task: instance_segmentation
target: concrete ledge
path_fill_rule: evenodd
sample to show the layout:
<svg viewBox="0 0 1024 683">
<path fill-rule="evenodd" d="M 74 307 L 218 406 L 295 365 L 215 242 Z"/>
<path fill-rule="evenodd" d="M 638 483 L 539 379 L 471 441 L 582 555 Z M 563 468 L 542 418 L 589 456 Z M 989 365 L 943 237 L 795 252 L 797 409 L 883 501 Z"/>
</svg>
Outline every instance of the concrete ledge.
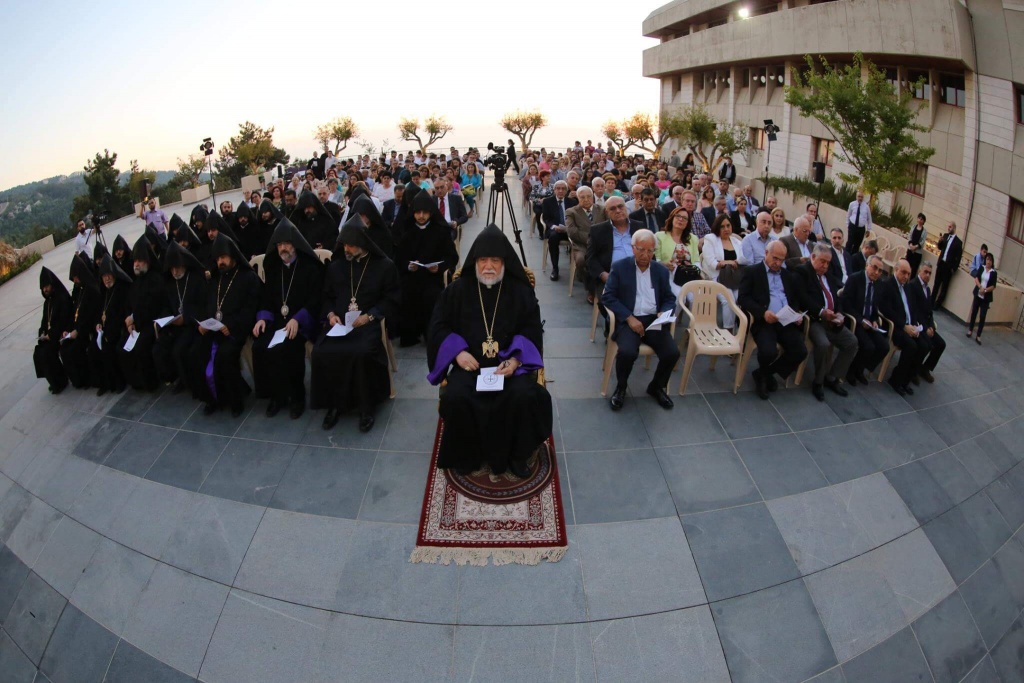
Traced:
<svg viewBox="0 0 1024 683">
<path fill-rule="evenodd" d="M 18 252 L 22 254 L 36 253 L 42 255 L 54 249 L 55 247 L 55 243 L 52 234 L 33 242 L 19 249 Z"/>
<path fill-rule="evenodd" d="M 193 189 L 187 189 L 182 191 L 182 203 L 187 204 L 196 203 L 210 197 L 210 190 L 209 186 L 205 184 Z"/>
</svg>

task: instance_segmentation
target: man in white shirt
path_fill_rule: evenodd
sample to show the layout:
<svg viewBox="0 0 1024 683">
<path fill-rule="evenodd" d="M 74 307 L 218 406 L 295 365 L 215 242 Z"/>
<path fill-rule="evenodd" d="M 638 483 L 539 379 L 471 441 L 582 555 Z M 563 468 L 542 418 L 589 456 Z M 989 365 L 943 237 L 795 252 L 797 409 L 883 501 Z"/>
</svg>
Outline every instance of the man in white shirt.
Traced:
<svg viewBox="0 0 1024 683">
<path fill-rule="evenodd" d="M 380 200 L 382 204 L 394 198 L 394 187 L 392 183 L 392 175 L 386 171 L 380 175 L 380 182 L 374 185 L 372 192 L 372 196 Z"/>
<path fill-rule="evenodd" d="M 870 206 L 864 199 L 864 191 L 857 190 L 856 200 L 849 205 L 847 219 L 848 224 L 847 228 L 848 238 L 846 248 L 849 254 L 857 253 L 867 231 L 872 229 L 872 220 Z"/>
<path fill-rule="evenodd" d="M 809 222 L 815 241 L 824 239 L 824 230 L 823 225 L 818 217 L 818 206 L 814 203 L 808 203 L 806 206 L 806 212 L 805 216 Z"/>
<path fill-rule="evenodd" d="M 757 217 L 755 230 L 751 231 L 743 238 L 741 250 L 748 264 L 755 264 L 763 262 L 767 246 L 777 238 L 772 232 L 772 219 L 770 214 L 762 212 Z"/>
<path fill-rule="evenodd" d="M 75 238 L 75 247 L 76 253 L 84 253 L 87 257 L 89 263 L 93 263 L 93 248 L 94 244 L 91 238 L 94 232 L 99 233 L 99 230 L 87 229 L 85 219 L 80 219 L 77 224 L 77 229 L 78 233 Z"/>
</svg>

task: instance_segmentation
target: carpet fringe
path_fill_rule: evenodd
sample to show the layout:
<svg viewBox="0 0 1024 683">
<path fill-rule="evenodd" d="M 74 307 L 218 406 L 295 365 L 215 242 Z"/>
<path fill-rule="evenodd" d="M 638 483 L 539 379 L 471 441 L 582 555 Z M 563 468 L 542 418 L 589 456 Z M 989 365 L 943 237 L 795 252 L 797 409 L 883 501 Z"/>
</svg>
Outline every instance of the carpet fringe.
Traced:
<svg viewBox="0 0 1024 683">
<path fill-rule="evenodd" d="M 542 561 L 557 562 L 564 558 L 567 547 L 521 548 L 445 548 L 430 546 L 417 546 L 410 557 L 410 563 L 425 563 L 449 565 L 453 561 L 460 566 L 487 566 L 490 559 L 495 567 L 510 564 L 537 565 Z"/>
</svg>

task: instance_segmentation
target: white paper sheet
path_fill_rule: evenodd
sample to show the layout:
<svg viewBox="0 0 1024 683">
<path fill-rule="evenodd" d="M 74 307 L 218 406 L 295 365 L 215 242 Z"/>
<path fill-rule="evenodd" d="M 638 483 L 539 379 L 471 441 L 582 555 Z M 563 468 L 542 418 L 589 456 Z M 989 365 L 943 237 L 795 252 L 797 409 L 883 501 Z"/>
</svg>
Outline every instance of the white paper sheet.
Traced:
<svg viewBox="0 0 1024 683">
<path fill-rule="evenodd" d="M 171 322 L 175 319 L 176 316 L 167 316 L 161 318 L 155 319 L 154 322 L 158 327 L 163 328 L 167 326 Z"/>
<path fill-rule="evenodd" d="M 409 262 L 423 268 L 429 268 L 433 266 L 437 266 L 442 265 L 443 261 L 428 263 L 423 263 L 416 261 L 411 261 Z"/>
<path fill-rule="evenodd" d="M 101 332 L 97 334 L 96 341 L 97 348 L 101 351 L 103 347 L 102 342 L 103 333 Z"/>
<path fill-rule="evenodd" d="M 499 391 L 503 390 L 504 376 L 496 374 L 496 367 L 480 368 L 480 375 L 478 376 L 476 390 L 483 392 Z"/>
<path fill-rule="evenodd" d="M 351 332 L 353 328 L 349 326 L 338 324 L 334 324 L 331 328 L 327 333 L 327 337 L 341 337 L 345 336 Z"/>
<path fill-rule="evenodd" d="M 224 326 L 222 323 L 214 318 L 209 318 L 198 323 L 202 328 L 203 328 L 209 331 L 216 332 L 221 330 Z"/>
<path fill-rule="evenodd" d="M 786 326 L 798 322 L 803 318 L 803 314 L 796 311 L 787 305 L 780 310 L 776 315 L 781 325 Z"/>
<path fill-rule="evenodd" d="M 133 350 L 140 335 L 138 331 L 134 331 L 130 333 L 130 334 L 123 347 L 126 352 L 130 352 Z"/>
<path fill-rule="evenodd" d="M 363 313 L 357 310 L 355 311 L 346 311 L 344 318 L 344 325 L 347 327 L 353 327 L 355 320 Z"/>
<path fill-rule="evenodd" d="M 268 348 L 272 348 L 282 343 L 286 340 L 287 336 L 286 330 L 282 328 L 282 329 L 276 331 L 268 345 Z"/>
<path fill-rule="evenodd" d="M 646 331 L 657 330 L 661 330 L 663 324 L 668 323 L 670 324 L 676 321 L 676 318 L 671 311 L 666 311 L 658 316 L 646 329 Z"/>
</svg>

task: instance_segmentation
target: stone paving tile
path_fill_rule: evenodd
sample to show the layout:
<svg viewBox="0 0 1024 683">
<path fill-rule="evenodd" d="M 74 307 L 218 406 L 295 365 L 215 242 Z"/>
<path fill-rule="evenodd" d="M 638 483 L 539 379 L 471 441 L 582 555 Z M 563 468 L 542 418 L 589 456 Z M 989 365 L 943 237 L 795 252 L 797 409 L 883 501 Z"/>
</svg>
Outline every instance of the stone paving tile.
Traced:
<svg viewBox="0 0 1024 683">
<path fill-rule="evenodd" d="M 666 517 L 676 514 L 671 495 L 654 451 L 649 449 L 624 451 L 568 452 L 564 457 L 572 489 L 572 504 L 577 524 L 584 524 Z"/>
<path fill-rule="evenodd" d="M 0 614 L 7 616 L 29 573 L 29 568 L 15 553 L 5 546 L 0 546 Z"/>
<path fill-rule="evenodd" d="M 1024 525 L 1024 466 L 1019 465 L 1009 472 L 990 484 L 984 491 L 985 495 L 991 500 L 1011 529 L 1016 529 Z"/>
<path fill-rule="evenodd" d="M 0 500 L 0 543 L 6 543 L 18 524 L 33 499 L 32 495 L 18 484 L 12 483 L 5 494 Z"/>
<path fill-rule="evenodd" d="M 30 567 L 34 565 L 40 553 L 63 516 L 61 513 L 37 498 L 32 497 L 18 524 L 11 533 L 6 542 L 7 546 L 13 551 Z"/>
<path fill-rule="evenodd" d="M 117 636 L 92 619 L 73 605 L 68 605 L 63 612 L 50 640 L 40 666 L 40 672 L 44 674 L 54 683 L 86 681 L 101 681 L 118 642 Z"/>
<path fill-rule="evenodd" d="M 167 390 L 137 419 L 142 423 L 177 429 L 181 428 L 196 411 L 201 409 L 201 404 L 192 398 L 188 390 L 184 390 L 176 394 Z"/>
<path fill-rule="evenodd" d="M 1017 617 L 1024 605 L 1020 604 L 1013 594 L 1000 567 L 993 560 L 989 560 L 961 585 L 960 592 L 985 642 L 991 650 Z"/>
<path fill-rule="evenodd" d="M 101 539 L 100 535 L 66 516 L 61 520 L 37 559 L 33 569 L 48 583 L 66 597 L 70 596 L 99 545 Z"/>
<path fill-rule="evenodd" d="M 270 507 L 311 514 L 354 519 L 357 515 L 366 490 L 376 453 L 368 451 L 304 447 L 297 448 L 270 502 Z"/>
<path fill-rule="evenodd" d="M 108 534 L 117 520 L 120 510 L 140 481 L 138 478 L 101 466 L 96 471 L 75 502 L 68 514 L 77 521 L 100 533 Z"/>
<path fill-rule="evenodd" d="M 104 465 L 138 477 L 144 477 L 150 470 L 175 435 L 175 430 L 147 424 L 134 424 L 126 435 L 113 449 L 105 460 Z"/>
<path fill-rule="evenodd" d="M 911 629 L 907 627 L 892 637 L 852 660 L 843 664 L 843 671 L 848 683 L 905 683 L 909 681 L 931 681 L 931 674 L 921 649 Z"/>
<path fill-rule="evenodd" d="M 108 416 L 131 421 L 138 421 L 158 400 L 162 394 L 158 392 L 141 392 L 128 388 L 121 396 L 107 411 Z"/>
<path fill-rule="evenodd" d="M 118 420 L 108 417 L 102 417 L 81 439 L 72 451 L 74 455 L 97 463 L 102 464 L 113 449 L 118 445 L 130 428 L 130 424 L 122 420 Z"/>
<path fill-rule="evenodd" d="M 599 444 L 602 450 L 629 449 L 647 448 L 650 444 L 650 437 L 642 421 L 636 400 L 628 400 L 620 412 L 611 412 L 606 398 L 592 399 L 556 399 L 556 410 L 561 426 L 564 452 L 582 451 L 586 452 L 594 450 L 594 446 Z"/>
<path fill-rule="evenodd" d="M 887 584 L 892 588 L 896 602 L 902 610 L 905 622 L 909 623 L 933 607 L 956 589 L 955 583 L 927 537 L 920 528 L 909 534 L 884 545 L 870 553 L 871 560 L 880 570 Z"/>
<path fill-rule="evenodd" d="M 963 679 L 961 683 L 1001 683 L 1000 675 L 997 672 L 990 656 L 986 655 L 970 674 Z"/>
<path fill-rule="evenodd" d="M 1024 658 L 1021 657 L 1021 653 L 1024 649 L 1024 616 L 1019 616 L 1014 622 L 1008 632 L 991 651 L 991 658 L 1002 681 L 1013 681 L 1024 680 Z"/>
<path fill-rule="evenodd" d="M 449 625 L 425 624 L 365 618 L 343 614 L 331 614 L 319 662 L 319 677 L 310 680 L 326 682 L 338 680 L 339 675 L 355 681 L 441 681 L 449 678 L 456 627 Z M 491 672 L 502 666 L 494 652 L 490 652 L 486 669 Z M 509 642 L 503 638 L 501 651 L 508 651 Z"/>
<path fill-rule="evenodd" d="M 802 581 L 798 580 L 717 603 L 711 608 L 733 683 L 760 683 L 767 680 L 802 681 L 835 666 L 837 661 L 814 605 Z"/>
<path fill-rule="evenodd" d="M 701 394 L 692 393 L 681 397 L 672 396 L 675 406 L 671 411 L 656 408 L 640 410 L 640 416 L 650 437 L 651 443 L 656 447 L 683 446 L 723 441 L 727 438 L 723 427 Z"/>
<path fill-rule="evenodd" d="M 229 438 L 191 432 L 180 431 L 173 438 L 145 476 L 150 480 L 191 491 L 198 491 L 229 442 Z"/>
<path fill-rule="evenodd" d="M 0 631 L 0 671 L 4 672 L 9 683 L 33 683 L 36 679 L 37 670 L 36 666 L 18 647 L 6 632 Z"/>
<path fill-rule="evenodd" d="M 25 485 L 28 490 L 53 507 L 65 513 L 71 509 L 75 501 L 98 468 L 96 464 L 71 455 L 50 451 L 53 455 L 44 468 L 36 469 L 26 478 Z M 36 463 L 41 464 L 41 459 L 37 458 Z"/>
<path fill-rule="evenodd" d="M 393 407 L 380 446 L 381 450 L 412 452 L 430 452 L 433 446 L 433 440 L 438 419 L 436 399 L 409 399 L 397 398 L 392 401 Z M 374 432 L 385 425 L 375 425 Z"/>
<path fill-rule="evenodd" d="M 296 450 L 295 445 L 234 438 L 226 447 L 199 489 L 200 493 L 250 504 L 268 506 Z"/>
<path fill-rule="evenodd" d="M 3 629 L 37 667 L 53 631 L 68 601 L 33 572 L 30 572 L 3 623 Z"/>
<path fill-rule="evenodd" d="M 683 527 L 709 600 L 714 601 L 743 594 L 797 578 L 800 574 L 770 513 L 763 503 L 687 516 L 682 517 Z"/>
<path fill-rule="evenodd" d="M 312 411 L 307 410 L 297 419 L 291 419 L 286 408 L 273 418 L 267 418 L 265 412 L 268 401 L 259 400 L 239 428 L 236 435 L 255 441 L 271 441 L 289 444 L 299 444 L 312 420 Z"/>
<path fill-rule="evenodd" d="M 723 442 L 709 445 L 656 449 L 656 454 L 679 514 L 686 514 L 730 507 L 761 501 L 761 495 L 742 461 L 730 442 Z"/>
<path fill-rule="evenodd" d="M 417 524 L 422 510 L 422 501 L 430 466 L 430 455 L 425 453 L 406 453 L 378 452 L 358 514 L 360 520 L 369 521 Z"/>
<path fill-rule="evenodd" d="M 578 526 L 575 531 L 580 542 L 589 618 L 594 620 L 627 617 L 703 604 L 707 601 L 697 569 L 677 517 L 644 521 Z"/>
<path fill-rule="evenodd" d="M 154 657 L 193 677 L 197 675 L 229 590 L 226 586 L 212 582 L 163 564 L 159 564 L 142 593 L 133 612 L 124 629 L 123 638 Z"/>
<path fill-rule="evenodd" d="M 224 683 L 294 683 L 298 681 L 314 681 L 320 669 L 320 656 L 327 631 L 329 614 L 323 611 L 294 605 L 254 595 L 237 590 L 232 590 L 216 628 L 199 676 L 200 680 Z"/>
<path fill-rule="evenodd" d="M 955 592 L 945 600 L 915 622 L 912 627 L 931 670 L 936 683 L 956 683 L 975 667 L 986 654 L 985 645 L 971 616 L 959 593 Z"/>
<path fill-rule="evenodd" d="M 970 474 L 977 486 L 981 487 L 986 486 L 1002 474 L 1002 469 L 995 464 L 986 451 L 979 442 L 984 437 L 968 440 L 954 446 L 950 450 Z"/>
<path fill-rule="evenodd" d="M 109 535 L 112 539 L 150 557 L 158 557 L 171 534 L 187 511 L 196 503 L 197 495 L 188 491 L 149 481 L 141 480 L 122 507 L 118 518 L 112 523 Z"/>
<path fill-rule="evenodd" d="M 389 400 L 377 406 L 375 414 L 375 426 L 371 431 L 363 433 L 358 430 L 359 415 L 353 412 L 341 415 L 338 423 L 332 430 L 326 431 L 322 429 L 322 421 L 326 411 L 320 410 L 312 411 L 312 415 L 300 443 L 304 445 L 332 448 L 376 450 L 380 447 L 394 408 L 395 401 Z"/>
<path fill-rule="evenodd" d="M 765 500 L 801 493 L 827 486 L 828 482 L 815 462 L 806 451 L 796 435 L 788 434 L 776 436 L 735 441 L 734 445 Z"/>
<path fill-rule="evenodd" d="M 884 473 L 892 487 L 896 490 L 918 522 L 922 524 L 942 514 L 954 506 L 952 500 L 925 464 L 931 458 L 925 458 L 888 470 Z"/>
<path fill-rule="evenodd" d="M 872 474 L 883 469 L 882 436 L 878 433 L 879 425 L 874 422 L 864 422 L 801 433 L 797 435 L 807 451 L 830 483 L 834 484 Z"/>
<path fill-rule="evenodd" d="M 138 600 L 158 564 L 152 559 L 107 539 L 102 539 L 94 555 L 82 575 L 70 597 L 71 603 L 97 621 L 105 628 L 116 635 L 120 635 Z"/>
<path fill-rule="evenodd" d="M 816 400 L 810 390 L 806 379 L 804 385 L 790 390 L 781 390 L 771 394 L 770 402 L 782 416 L 793 431 L 803 431 L 839 425 L 844 422 L 840 417 L 840 412 L 850 400 L 841 398 L 830 392 L 826 392 L 826 400 L 824 405 Z M 863 401 L 854 401 L 854 403 L 863 403 Z"/>
<path fill-rule="evenodd" d="M 138 683 L 144 681 L 148 683 L 189 683 L 195 681 L 193 677 L 185 674 L 148 655 L 125 640 L 121 640 L 118 644 L 107 670 L 103 683 Z"/>
<path fill-rule="evenodd" d="M 730 676 L 716 630 L 714 621 L 707 606 L 698 606 L 692 608 L 626 619 L 603 622 L 595 622 L 590 625 L 599 680 L 621 681 L 630 680 L 657 681 L 682 680 L 711 683 L 728 683 Z"/>
<path fill-rule="evenodd" d="M 230 585 L 235 577 L 265 509 L 234 502 L 200 495 L 195 503 L 181 519 L 170 536 L 159 557 L 161 561 L 220 583 Z"/>
<path fill-rule="evenodd" d="M 791 432 L 790 428 L 770 401 L 763 401 L 752 393 L 740 393 L 736 395 L 726 394 L 709 394 L 705 396 L 708 403 L 728 434 L 729 438 L 736 439 L 766 436 Z"/>
</svg>

